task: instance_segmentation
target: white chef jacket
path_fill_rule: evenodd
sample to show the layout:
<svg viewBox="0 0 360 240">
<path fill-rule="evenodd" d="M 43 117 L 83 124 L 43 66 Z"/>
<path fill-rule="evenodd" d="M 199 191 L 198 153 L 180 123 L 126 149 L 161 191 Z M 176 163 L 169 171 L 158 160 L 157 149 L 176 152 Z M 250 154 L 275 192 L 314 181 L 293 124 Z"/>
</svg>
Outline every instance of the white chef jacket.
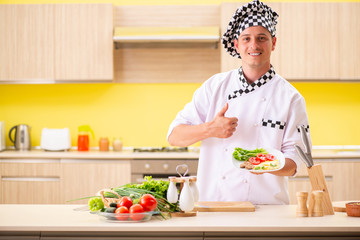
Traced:
<svg viewBox="0 0 360 240">
<path fill-rule="evenodd" d="M 288 82 L 277 74 L 265 84 L 250 92 L 229 100 L 229 95 L 236 90 L 245 88 L 239 79 L 239 70 L 235 69 L 228 72 L 216 74 L 206 81 L 202 85 L 194 94 L 192 101 L 185 106 L 183 110 L 179 112 L 169 128 L 168 137 L 175 126 L 182 124 L 195 125 L 214 120 L 215 116 L 224 106 L 228 101 L 229 107 L 224 117 L 238 117 L 238 125 L 233 135 L 228 138 L 207 138 L 201 142 L 200 152 L 197 176 L 197 182 L 199 190 L 199 201 L 249 201 L 255 204 L 289 204 L 288 187 L 288 177 L 277 176 L 267 173 L 260 175 L 255 175 L 244 169 L 235 168 L 232 162 L 232 154 L 236 146 L 247 149 L 254 149 L 260 147 L 277 149 L 284 153 L 285 158 L 293 159 L 298 169 L 302 164 L 293 146 L 297 144 L 303 146 L 298 126 L 303 125 L 308 126 L 308 121 L 304 99 L 296 89 Z M 308 130 L 308 136 L 311 144 L 310 134 Z M 285 127 L 279 126 L 285 123 Z"/>
</svg>

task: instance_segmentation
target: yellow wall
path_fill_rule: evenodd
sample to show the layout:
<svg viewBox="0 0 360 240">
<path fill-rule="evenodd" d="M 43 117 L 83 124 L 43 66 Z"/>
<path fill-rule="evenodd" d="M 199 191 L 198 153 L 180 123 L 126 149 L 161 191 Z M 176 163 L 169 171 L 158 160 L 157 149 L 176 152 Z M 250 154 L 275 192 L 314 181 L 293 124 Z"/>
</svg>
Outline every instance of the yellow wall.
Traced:
<svg viewBox="0 0 360 240">
<path fill-rule="evenodd" d="M 191 99 L 194 91 L 201 84 L 172 84 L 67 84 L 45 85 L 0 85 L 0 121 L 5 121 L 7 132 L 13 125 L 24 123 L 32 125 L 32 140 L 33 146 L 39 146 L 41 129 L 45 127 L 54 128 L 70 127 L 72 138 L 72 145 L 76 147 L 77 126 L 85 124 L 89 124 L 95 132 L 96 140 L 92 140 L 91 146 L 96 146 L 99 137 L 106 136 L 110 138 L 121 137 L 126 146 L 167 146 L 166 135 L 168 127 L 178 111 Z M 313 145 L 360 145 L 360 125 L 360 83 L 324 83 L 293 83 L 306 99 L 313 141 Z M 106 2 L 111 2 L 116 5 L 198 4 L 218 4 L 225 1 L 221 0 L 199 0 L 195 1 L 185 0 L 168 1 L 162 0 L 151 1 L 141 0 L 114 0 Z M 59 0 L 55 1 L 45 0 L 41 1 L 25 0 L 0 0 L 0 3 L 8 4 L 49 3 L 73 3 L 73 1 Z M 101 2 L 97 0 L 77 0 L 76 3 L 88 3 Z M 7 146 L 10 142 L 7 137 Z"/>
<path fill-rule="evenodd" d="M 65 84 L 33 85 L 0 85 L 0 120 L 5 120 L 7 132 L 14 125 L 24 123 L 32 126 L 32 140 L 34 146 L 39 146 L 41 129 L 45 127 L 54 128 L 69 127 L 72 137 L 72 145 L 76 146 L 77 127 L 84 124 L 89 124 L 95 132 L 96 140 L 92 140 L 92 146 L 97 145 L 98 138 L 102 136 L 112 137 L 122 137 L 125 146 L 167 146 L 166 135 L 168 127 L 178 111 L 191 99 L 194 91 L 200 84 L 104 84 Z M 306 100 L 312 135 L 314 145 L 360 145 L 360 83 L 292 83 L 299 90 Z M 7 140 L 7 146 L 11 143 Z"/>
</svg>

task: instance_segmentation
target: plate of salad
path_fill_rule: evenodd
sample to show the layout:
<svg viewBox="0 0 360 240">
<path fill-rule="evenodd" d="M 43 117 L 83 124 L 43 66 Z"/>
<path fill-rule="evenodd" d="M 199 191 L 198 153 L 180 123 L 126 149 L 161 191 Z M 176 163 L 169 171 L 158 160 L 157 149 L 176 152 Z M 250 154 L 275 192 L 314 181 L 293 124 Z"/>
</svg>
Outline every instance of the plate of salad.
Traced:
<svg viewBox="0 0 360 240">
<path fill-rule="evenodd" d="M 236 168 L 245 169 L 251 172 L 258 173 L 265 173 L 270 172 L 277 171 L 283 168 L 285 164 L 285 158 L 283 154 L 279 151 L 275 149 L 267 148 L 245 149 L 238 147 L 233 151 L 232 160 L 233 164 Z"/>
</svg>

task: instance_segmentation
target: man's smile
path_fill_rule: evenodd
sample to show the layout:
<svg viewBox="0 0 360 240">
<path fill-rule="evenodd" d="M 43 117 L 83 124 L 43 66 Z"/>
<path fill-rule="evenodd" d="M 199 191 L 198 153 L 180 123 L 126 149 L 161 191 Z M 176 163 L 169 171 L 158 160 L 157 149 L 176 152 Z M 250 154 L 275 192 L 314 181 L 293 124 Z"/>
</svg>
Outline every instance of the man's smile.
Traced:
<svg viewBox="0 0 360 240">
<path fill-rule="evenodd" d="M 262 53 L 249 53 L 250 56 L 257 56 L 261 54 Z"/>
</svg>

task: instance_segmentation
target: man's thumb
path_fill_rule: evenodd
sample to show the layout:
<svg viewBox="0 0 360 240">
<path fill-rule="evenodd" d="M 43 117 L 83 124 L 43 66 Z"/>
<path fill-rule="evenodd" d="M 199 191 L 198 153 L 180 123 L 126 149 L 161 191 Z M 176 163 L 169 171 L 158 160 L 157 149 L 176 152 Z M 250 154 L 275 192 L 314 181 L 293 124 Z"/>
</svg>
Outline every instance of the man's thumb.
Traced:
<svg viewBox="0 0 360 240">
<path fill-rule="evenodd" d="M 224 107 L 217 113 L 217 116 L 224 116 L 226 112 L 228 109 L 228 103 L 226 103 Z"/>
</svg>

